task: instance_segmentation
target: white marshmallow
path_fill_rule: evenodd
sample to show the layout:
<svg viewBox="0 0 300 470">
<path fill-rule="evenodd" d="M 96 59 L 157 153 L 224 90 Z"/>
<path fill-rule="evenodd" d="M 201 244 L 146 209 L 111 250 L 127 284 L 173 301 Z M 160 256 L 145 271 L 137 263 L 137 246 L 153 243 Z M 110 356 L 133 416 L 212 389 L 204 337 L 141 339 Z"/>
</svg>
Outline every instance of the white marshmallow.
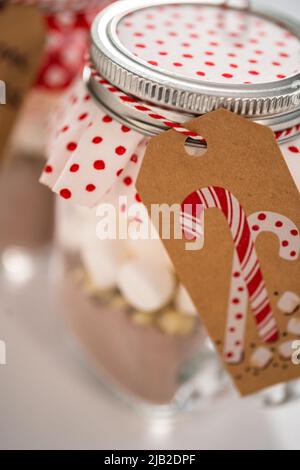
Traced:
<svg viewBox="0 0 300 470">
<path fill-rule="evenodd" d="M 300 319 L 298 318 L 291 318 L 288 323 L 287 326 L 287 331 L 292 334 L 294 334 L 300 336 Z"/>
<path fill-rule="evenodd" d="M 127 258 L 127 252 L 123 243 L 118 240 L 99 240 L 94 233 L 94 236 L 89 237 L 82 245 L 81 254 L 82 261 L 93 283 L 101 289 L 110 289 L 116 287 L 118 273 L 122 265 Z"/>
<path fill-rule="evenodd" d="M 79 250 L 85 238 L 91 233 L 95 233 L 95 227 L 96 221 L 95 212 L 90 209 L 76 206 L 71 206 L 63 200 L 58 200 L 56 207 L 56 216 L 57 220 L 55 237 L 61 247 L 70 251 L 75 251 Z"/>
<path fill-rule="evenodd" d="M 158 264 L 169 267 L 169 268 L 173 266 L 168 254 L 162 242 L 159 238 L 153 238 L 141 239 L 143 238 L 133 239 L 131 238 L 130 234 L 139 234 L 139 222 L 133 220 L 129 223 L 128 238 L 127 242 L 128 248 L 134 257 L 141 260 L 152 261 Z M 157 234 L 155 229 L 149 219 L 149 232 Z"/>
<path fill-rule="evenodd" d="M 285 359 L 287 359 L 291 358 L 294 351 L 294 350 L 292 347 L 294 340 L 289 340 L 282 343 L 278 346 L 278 351 L 281 357 Z"/>
<path fill-rule="evenodd" d="M 270 362 L 273 356 L 271 352 L 268 348 L 264 347 L 258 347 L 253 353 L 250 358 L 250 365 L 253 367 L 261 369 L 265 368 Z"/>
<path fill-rule="evenodd" d="M 154 262 L 138 260 L 131 260 L 123 265 L 118 274 L 118 287 L 126 298 L 130 305 L 139 310 L 147 312 L 151 312 L 159 310 L 167 304 L 173 294 L 175 283 L 174 277 L 168 268 Z"/>
<path fill-rule="evenodd" d="M 175 306 L 177 310 L 183 313 L 188 315 L 197 316 L 198 314 L 197 310 L 188 292 L 185 287 L 181 284 L 180 284 L 177 291 L 175 299 Z"/>
<path fill-rule="evenodd" d="M 299 305 L 300 304 L 300 300 L 299 296 L 292 292 L 288 291 L 286 291 L 280 298 L 277 303 L 277 308 L 286 314 L 292 314 Z"/>
</svg>

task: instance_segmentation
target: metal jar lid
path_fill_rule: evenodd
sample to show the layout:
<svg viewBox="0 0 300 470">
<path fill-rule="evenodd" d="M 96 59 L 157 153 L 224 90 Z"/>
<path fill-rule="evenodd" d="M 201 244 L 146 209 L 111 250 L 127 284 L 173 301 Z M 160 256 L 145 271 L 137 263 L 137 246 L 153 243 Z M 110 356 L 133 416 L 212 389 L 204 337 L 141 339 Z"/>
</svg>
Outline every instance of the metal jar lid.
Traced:
<svg viewBox="0 0 300 470">
<path fill-rule="evenodd" d="M 113 4 L 97 16 L 92 27 L 91 61 L 101 76 L 126 93 L 155 104 L 165 109 L 179 121 L 223 107 L 239 114 L 270 126 L 277 130 L 300 122 L 300 25 L 294 21 L 277 16 L 273 13 L 224 7 L 218 1 L 206 2 L 195 0 L 144 0 L 138 6 L 130 0 L 123 0 Z M 117 115 L 125 114 L 112 95 L 108 93 L 91 76 L 90 87 L 102 104 Z M 125 111 L 127 122 L 139 120 L 138 116 L 129 110 Z"/>
</svg>

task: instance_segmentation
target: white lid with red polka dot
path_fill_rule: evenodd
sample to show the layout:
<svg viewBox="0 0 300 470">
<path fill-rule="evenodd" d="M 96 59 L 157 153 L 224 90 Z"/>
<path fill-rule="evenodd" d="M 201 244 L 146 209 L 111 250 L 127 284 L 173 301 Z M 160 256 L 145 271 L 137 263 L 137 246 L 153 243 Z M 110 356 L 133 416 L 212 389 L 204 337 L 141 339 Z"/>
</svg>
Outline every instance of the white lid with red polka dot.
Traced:
<svg viewBox="0 0 300 470">
<path fill-rule="evenodd" d="M 300 26 L 292 20 L 280 19 L 273 14 L 222 6 L 220 1 L 204 2 L 197 0 L 145 0 L 137 5 L 130 0 L 123 0 L 113 4 L 97 16 L 92 28 L 91 62 L 99 74 L 124 92 L 170 110 L 191 115 L 198 115 L 223 107 L 268 125 L 299 121 L 300 111 Z M 105 98 L 104 88 L 100 85 L 92 88 L 102 102 Z"/>
</svg>

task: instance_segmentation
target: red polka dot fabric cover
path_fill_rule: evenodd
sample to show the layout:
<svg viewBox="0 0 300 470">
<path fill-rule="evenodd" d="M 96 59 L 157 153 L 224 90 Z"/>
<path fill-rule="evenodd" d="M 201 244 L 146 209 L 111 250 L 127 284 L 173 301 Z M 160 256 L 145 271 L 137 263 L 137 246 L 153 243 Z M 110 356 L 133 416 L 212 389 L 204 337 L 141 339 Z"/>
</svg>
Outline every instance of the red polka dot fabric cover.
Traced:
<svg viewBox="0 0 300 470">
<path fill-rule="evenodd" d="M 40 180 L 47 185 L 62 197 L 84 206 L 93 207 L 104 200 L 111 199 L 115 200 L 117 196 L 127 196 L 129 205 L 141 201 L 135 189 L 135 183 L 148 139 L 137 132 L 119 123 L 107 115 L 92 98 L 80 80 L 65 97 L 58 112 L 53 118 L 53 130 L 48 149 L 49 159 Z M 281 145 L 283 155 L 298 188 L 300 191 L 300 137 L 295 136 L 291 141 Z"/>
<path fill-rule="evenodd" d="M 109 0 L 95 0 L 90 5 L 86 3 L 86 10 L 77 11 L 75 1 L 72 8 L 69 1 L 66 5 L 63 1 L 62 4 L 64 10 L 54 14 L 46 14 L 45 19 L 48 31 L 48 36 L 44 59 L 37 79 L 36 86 L 55 91 L 63 90 L 71 84 L 74 79 L 82 69 L 85 55 L 89 41 L 89 32 L 92 21 L 101 8 L 112 2 Z M 79 5 L 83 6 L 82 1 Z"/>
<path fill-rule="evenodd" d="M 254 84 L 272 82 L 285 78 L 299 71 L 300 65 L 300 42 L 298 38 L 279 25 L 268 20 L 246 12 L 200 5 L 166 5 L 139 10 L 123 18 L 118 25 L 118 37 L 129 53 L 134 55 L 145 65 L 169 73 L 195 80 L 200 79 L 215 83 Z"/>
<path fill-rule="evenodd" d="M 53 118 L 59 128 L 51 135 L 48 151 L 50 157 L 45 167 L 41 180 L 64 198 L 69 199 L 81 205 L 92 207 L 96 205 L 105 197 L 109 197 L 114 193 L 126 195 L 134 201 L 139 199 L 135 191 L 135 182 L 142 159 L 146 143 L 148 139 L 125 126 L 120 124 L 104 113 L 93 100 L 80 80 L 67 95 L 64 99 L 57 114 Z M 119 185 L 119 190 L 112 190 L 112 186 Z"/>
<path fill-rule="evenodd" d="M 277 80 L 294 73 L 299 69 L 300 49 L 299 40 L 280 26 L 247 13 L 198 5 L 169 5 L 143 9 L 122 19 L 118 25 L 117 31 L 120 40 L 130 54 L 134 54 L 136 58 L 154 69 L 158 67 L 170 73 L 178 74 L 200 82 L 204 80 L 216 83 L 259 83 Z M 53 133 L 49 146 L 49 160 L 40 179 L 62 197 L 84 206 L 92 207 L 108 198 L 113 198 L 117 195 L 127 195 L 129 204 L 140 200 L 135 188 L 135 182 L 143 156 L 143 150 L 148 141 L 145 137 L 110 118 L 91 97 L 82 83 L 78 82 L 62 103 L 60 113 L 54 117 Z M 281 146 L 285 159 L 297 185 L 300 190 L 300 137 L 295 136 L 293 140 Z M 277 137 L 299 132 L 299 126 L 276 133 Z"/>
<path fill-rule="evenodd" d="M 92 12 L 87 13 L 69 12 L 64 12 L 45 16 L 48 30 L 48 36 L 45 54 L 41 68 L 37 79 L 36 86 L 45 88 L 51 90 L 60 90 L 65 88 L 70 85 L 74 78 L 80 71 L 83 65 L 84 55 L 87 47 L 88 33 L 92 16 Z"/>
</svg>

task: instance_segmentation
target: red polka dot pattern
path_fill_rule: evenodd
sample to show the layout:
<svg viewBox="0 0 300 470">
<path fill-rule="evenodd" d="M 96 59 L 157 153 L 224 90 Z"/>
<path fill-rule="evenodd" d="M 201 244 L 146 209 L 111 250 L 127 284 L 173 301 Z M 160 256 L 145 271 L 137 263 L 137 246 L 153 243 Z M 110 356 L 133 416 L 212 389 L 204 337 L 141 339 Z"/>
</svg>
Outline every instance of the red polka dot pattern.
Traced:
<svg viewBox="0 0 300 470">
<path fill-rule="evenodd" d="M 135 154 L 133 154 L 130 159 L 132 161 L 130 162 L 137 163 L 138 159 L 138 156 Z"/>
<path fill-rule="evenodd" d="M 68 151 L 72 152 L 72 151 L 76 150 L 77 146 L 77 143 L 75 142 L 68 142 L 66 147 Z"/>
<path fill-rule="evenodd" d="M 87 92 L 82 84 L 78 82 L 62 101 L 60 109 L 57 115 L 53 117 L 53 121 L 59 132 L 53 132 L 53 137 L 50 144 L 50 159 L 47 165 L 52 171 L 44 169 L 41 181 L 50 186 L 63 197 L 91 207 L 100 202 L 112 187 L 117 189 L 109 193 L 111 198 L 113 194 L 127 195 L 129 203 L 137 203 L 135 183 L 143 157 L 147 139 L 124 125 L 120 124 L 104 113 L 93 100 L 86 100 Z M 64 127 L 67 131 L 61 132 Z"/>
<path fill-rule="evenodd" d="M 289 147 L 289 151 L 292 153 L 296 154 L 300 153 L 300 147 L 299 147 L 292 145 L 290 146 Z"/>
<path fill-rule="evenodd" d="M 104 123 L 108 123 L 112 122 L 112 118 L 110 116 L 106 115 L 102 118 L 102 120 Z"/>
<path fill-rule="evenodd" d="M 96 186 L 93 184 L 88 184 L 85 189 L 87 190 L 85 191 L 92 192 L 96 189 Z"/>
<path fill-rule="evenodd" d="M 97 170 L 104 170 L 105 168 L 105 162 L 102 160 L 96 160 L 93 165 L 93 167 Z"/>
<path fill-rule="evenodd" d="M 126 150 L 127 149 L 123 146 L 118 146 L 117 148 L 116 146 L 115 153 L 120 156 L 121 156 L 125 154 Z"/>
<path fill-rule="evenodd" d="M 60 12 L 53 14 L 45 15 L 45 21 L 48 35 L 45 52 L 42 65 L 37 79 L 36 86 L 50 90 L 62 90 L 69 86 L 75 78 L 80 72 L 84 63 L 84 56 L 88 46 L 90 25 L 95 16 L 99 11 L 101 5 L 100 0 L 96 9 L 94 1 L 90 6 L 86 4 L 87 8 L 85 11 L 76 9 L 76 2 L 73 2 L 73 8 L 69 4 L 64 7 L 64 4 L 60 2 Z M 111 3 L 107 0 L 102 2 L 102 7 L 106 3 Z M 56 3 L 47 1 L 49 5 Z M 85 6 L 82 1 L 81 8 Z M 65 7 L 66 11 L 62 11 Z"/>
<path fill-rule="evenodd" d="M 206 81 L 217 83 L 233 83 L 237 84 L 260 83 L 280 80 L 297 72 L 300 67 L 300 42 L 297 37 L 289 33 L 281 26 L 272 22 L 249 13 L 202 5 L 185 5 L 179 6 L 167 5 L 144 9 L 130 14 L 130 22 L 126 16 L 118 25 L 118 32 L 119 38 L 123 45 L 143 63 L 166 72 L 171 72 L 181 76 L 190 78 L 205 77 Z M 148 14 L 152 17 L 150 29 Z M 235 57 L 234 61 L 229 59 Z"/>
<path fill-rule="evenodd" d="M 93 138 L 92 141 L 93 144 L 97 144 L 101 143 L 103 139 L 101 138 L 103 137 L 97 136 Z"/>
<path fill-rule="evenodd" d="M 79 166 L 79 165 L 75 163 L 73 164 L 72 164 L 70 168 L 70 172 L 73 172 L 74 173 L 78 171 L 80 167 Z"/>
<path fill-rule="evenodd" d="M 254 236 L 260 236 L 261 233 L 270 232 L 276 235 L 276 236 L 279 241 L 280 249 L 280 256 L 285 259 L 290 259 L 292 252 L 296 252 L 298 249 L 297 247 L 299 234 L 293 223 L 283 215 L 279 215 L 273 212 L 268 212 L 268 211 L 252 215 L 248 218 L 253 222 L 257 222 L 254 224 L 252 224 L 252 231 L 254 232 Z"/>
<path fill-rule="evenodd" d="M 51 165 L 46 165 L 44 168 L 44 172 L 47 173 L 52 173 L 53 169 Z"/>
<path fill-rule="evenodd" d="M 107 117 L 93 100 L 86 100 L 87 92 L 82 83 L 77 83 L 62 101 L 59 111 L 53 117 L 53 135 L 49 145 L 50 157 L 41 177 L 41 181 L 60 194 L 61 188 L 69 189 L 71 193 L 69 197 L 83 205 L 92 206 L 100 202 L 109 189 L 114 187 L 113 194 L 126 195 L 132 203 L 138 203 L 139 199 L 136 192 L 135 183 L 143 157 L 145 146 L 148 140 L 134 131 Z M 284 157 L 297 186 L 300 191 L 300 160 L 296 149 L 300 149 L 300 139 L 296 137 L 291 141 L 281 145 Z M 255 226 L 252 233 L 260 234 L 262 225 L 266 219 L 266 213 L 260 212 L 250 227 Z M 300 130 L 299 126 L 295 128 L 277 132 L 277 137 L 292 137 Z M 285 234 L 282 238 L 282 242 L 294 235 L 287 233 L 275 224 L 281 220 L 273 220 L 274 229 Z M 95 184 L 96 189 L 90 192 L 85 189 L 90 183 Z M 284 246 L 280 249 L 288 251 L 289 256 L 293 250 L 293 246 Z M 78 116 L 88 113 L 89 118 L 78 121 Z M 128 177 L 133 181 L 128 186 L 126 182 L 130 181 Z M 141 144 L 143 149 L 138 149 Z"/>
<path fill-rule="evenodd" d="M 123 179 L 125 185 L 128 186 L 132 184 L 132 178 L 128 176 Z"/>
<path fill-rule="evenodd" d="M 72 194 L 70 190 L 66 188 L 64 188 L 60 190 L 60 194 L 62 198 L 67 199 L 71 198 Z"/>
</svg>

